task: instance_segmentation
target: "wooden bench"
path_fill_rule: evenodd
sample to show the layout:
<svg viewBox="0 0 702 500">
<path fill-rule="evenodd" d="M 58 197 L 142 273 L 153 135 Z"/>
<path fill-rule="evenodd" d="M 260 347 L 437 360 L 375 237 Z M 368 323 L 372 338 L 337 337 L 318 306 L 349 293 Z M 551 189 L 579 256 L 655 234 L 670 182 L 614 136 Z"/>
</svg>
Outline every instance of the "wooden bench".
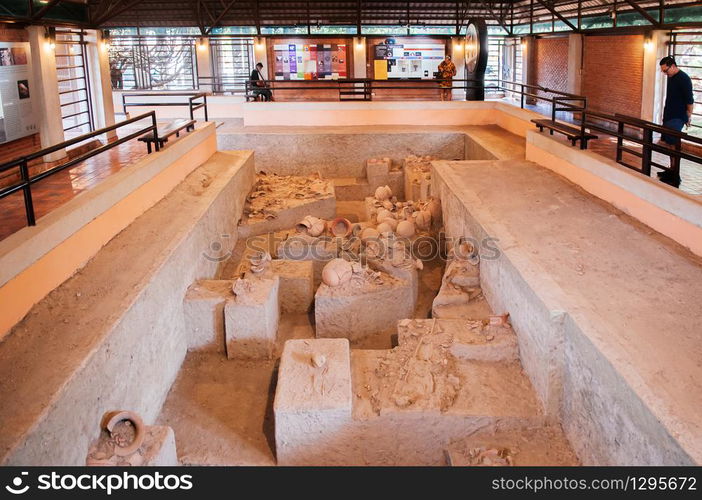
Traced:
<svg viewBox="0 0 702 500">
<path fill-rule="evenodd" d="M 158 137 L 154 137 L 153 132 L 149 132 L 141 136 L 138 140 L 146 143 L 148 153 L 152 153 L 152 143 L 157 143 L 157 150 L 164 146 L 170 136 L 175 135 L 177 138 L 182 130 L 190 131 L 194 130 L 196 120 L 179 119 L 170 123 L 164 127 L 158 130 Z"/>
<path fill-rule="evenodd" d="M 548 119 L 534 119 L 530 121 L 537 126 L 542 133 L 544 128 L 548 129 L 552 136 L 554 131 L 565 135 L 571 142 L 574 147 L 577 141 L 581 139 L 581 149 L 587 149 L 587 141 L 591 139 L 597 139 L 598 136 L 588 133 L 581 135 L 581 129 L 577 127 Z"/>
</svg>

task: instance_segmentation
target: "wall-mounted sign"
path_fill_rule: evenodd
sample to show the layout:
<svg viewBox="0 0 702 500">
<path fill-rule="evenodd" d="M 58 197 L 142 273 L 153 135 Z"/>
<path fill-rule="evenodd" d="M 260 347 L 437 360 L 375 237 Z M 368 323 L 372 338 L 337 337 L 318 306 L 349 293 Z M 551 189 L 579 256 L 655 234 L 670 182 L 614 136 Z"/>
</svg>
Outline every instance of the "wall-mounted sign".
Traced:
<svg viewBox="0 0 702 500">
<path fill-rule="evenodd" d="M 283 45 L 274 45 L 274 80 L 309 80 L 347 78 L 346 44 L 296 44 L 292 43 Z"/>
<path fill-rule="evenodd" d="M 411 78 L 432 79 L 434 74 L 445 55 L 445 45 L 428 43 L 408 43 L 396 44 L 379 44 L 374 47 L 374 60 L 387 60 L 387 78 Z"/>
<path fill-rule="evenodd" d="M 37 133 L 38 126 L 34 112 L 32 95 L 34 91 L 31 73 L 29 42 L 13 43 L 0 42 L 0 143 L 6 142 Z"/>
</svg>

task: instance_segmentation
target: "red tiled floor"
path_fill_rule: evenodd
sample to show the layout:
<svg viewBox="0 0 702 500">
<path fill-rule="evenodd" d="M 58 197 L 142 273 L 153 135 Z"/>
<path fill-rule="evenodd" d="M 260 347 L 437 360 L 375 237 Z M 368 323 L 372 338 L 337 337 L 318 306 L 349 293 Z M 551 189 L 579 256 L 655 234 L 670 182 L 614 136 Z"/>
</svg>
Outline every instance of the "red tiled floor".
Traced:
<svg viewBox="0 0 702 500">
<path fill-rule="evenodd" d="M 132 140 L 84 161 L 69 169 L 57 173 L 37 183 L 32 186 L 32 197 L 37 220 L 48 213 L 70 200 L 82 192 L 95 186 L 114 173 L 144 157 L 147 153 L 145 144 L 136 140 Z M 27 225 L 22 193 L 20 192 L 0 200 L 0 241 Z M 125 135 L 134 130 L 124 129 L 121 133 Z"/>
</svg>

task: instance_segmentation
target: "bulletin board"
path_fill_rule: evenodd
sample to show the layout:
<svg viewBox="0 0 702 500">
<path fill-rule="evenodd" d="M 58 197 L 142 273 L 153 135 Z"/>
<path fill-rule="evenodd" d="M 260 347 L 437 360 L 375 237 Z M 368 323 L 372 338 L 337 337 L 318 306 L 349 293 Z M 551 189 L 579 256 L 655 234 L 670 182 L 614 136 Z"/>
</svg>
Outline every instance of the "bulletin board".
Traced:
<svg viewBox="0 0 702 500">
<path fill-rule="evenodd" d="M 30 50 L 29 43 L 25 42 L 12 43 L 6 42 L 0 42 L 0 143 L 6 142 L 38 133 L 38 126 L 33 107 L 33 98 L 35 90 L 33 84 L 30 63 Z"/>
<path fill-rule="evenodd" d="M 347 78 L 347 44 L 310 44 L 289 43 L 274 45 L 274 80 L 310 80 Z"/>
<path fill-rule="evenodd" d="M 410 78 L 433 79 L 439 65 L 445 56 L 445 43 L 432 43 L 420 42 L 398 44 L 388 43 L 375 45 L 374 50 L 375 67 L 379 66 L 379 61 L 385 61 L 387 66 L 387 79 Z"/>
</svg>

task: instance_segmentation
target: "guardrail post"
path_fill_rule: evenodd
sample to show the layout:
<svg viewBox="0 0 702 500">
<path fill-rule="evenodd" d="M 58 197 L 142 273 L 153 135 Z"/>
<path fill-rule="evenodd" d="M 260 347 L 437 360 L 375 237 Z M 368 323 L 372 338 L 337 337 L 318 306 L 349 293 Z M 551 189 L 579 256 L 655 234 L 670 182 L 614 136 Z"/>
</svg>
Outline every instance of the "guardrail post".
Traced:
<svg viewBox="0 0 702 500">
<path fill-rule="evenodd" d="M 649 128 L 644 126 L 643 131 L 643 141 L 642 164 L 642 173 L 647 176 L 650 176 L 651 170 L 652 147 L 653 135 L 653 131 Z"/>
<path fill-rule="evenodd" d="M 525 100 L 524 84 L 520 84 L 520 106 L 522 109 L 524 108 Z"/>
<path fill-rule="evenodd" d="M 36 223 L 31 190 L 31 185 L 29 181 L 29 177 L 28 166 L 26 158 L 23 158 L 20 167 L 20 174 L 23 185 L 23 191 L 25 207 L 27 222 L 29 226 L 35 226 Z"/>
<path fill-rule="evenodd" d="M 204 102 L 204 113 L 206 123 L 208 120 L 209 122 L 208 115 L 208 110 L 207 99 L 207 95 L 205 95 L 203 96 Z"/>
<path fill-rule="evenodd" d="M 618 125 L 617 133 L 618 133 L 617 141 L 616 162 L 621 163 L 623 155 L 622 154 L 623 141 L 624 127 L 624 123 L 619 120 Z"/>
<path fill-rule="evenodd" d="M 154 110 L 151 113 L 152 123 L 153 128 L 154 126 L 153 134 L 154 132 L 154 142 L 155 150 L 157 153 L 160 149 L 160 147 L 158 139 L 158 135 L 156 117 Z"/>
<path fill-rule="evenodd" d="M 551 115 L 552 121 L 556 122 L 556 116 L 557 96 L 554 95 L 552 98 L 552 111 Z"/>
</svg>

